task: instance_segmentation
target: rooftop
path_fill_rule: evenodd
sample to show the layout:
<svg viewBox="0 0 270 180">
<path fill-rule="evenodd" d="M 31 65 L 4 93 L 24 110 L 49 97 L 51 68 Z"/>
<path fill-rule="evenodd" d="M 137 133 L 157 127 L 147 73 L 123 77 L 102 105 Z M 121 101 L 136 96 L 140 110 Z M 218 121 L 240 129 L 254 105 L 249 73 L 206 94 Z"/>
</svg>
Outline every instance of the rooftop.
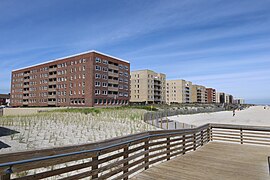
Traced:
<svg viewBox="0 0 270 180">
<path fill-rule="evenodd" d="M 90 53 L 96 53 L 102 55 L 107 56 L 111 58 L 119 60 L 124 62 L 129 63 L 129 61 L 124 60 L 110 55 L 103 53 L 100 52 L 95 50 L 90 50 L 88 51 L 87 51 L 80 53 L 67 56 L 51 60 L 47 61 L 37 64 L 21 68 L 13 70 L 12 71 L 12 72 L 16 71 L 21 70 L 35 66 L 43 65 L 49 63 L 56 61 L 61 60 L 68 58 L 74 57 L 85 54 Z"/>
</svg>

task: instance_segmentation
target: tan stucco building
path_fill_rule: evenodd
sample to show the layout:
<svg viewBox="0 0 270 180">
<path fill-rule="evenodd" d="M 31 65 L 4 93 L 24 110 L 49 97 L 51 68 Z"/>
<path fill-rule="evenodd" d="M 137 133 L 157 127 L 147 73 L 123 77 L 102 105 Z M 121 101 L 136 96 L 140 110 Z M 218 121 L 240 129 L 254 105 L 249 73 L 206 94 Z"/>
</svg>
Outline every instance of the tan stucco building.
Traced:
<svg viewBox="0 0 270 180">
<path fill-rule="evenodd" d="M 197 85 L 192 85 L 192 92 L 191 101 L 194 103 L 206 103 L 207 101 L 207 92 L 205 86 Z"/>
<path fill-rule="evenodd" d="M 180 80 L 167 80 L 166 83 L 166 102 L 167 104 L 184 103 L 190 103 L 191 101 L 191 91 L 192 83 L 189 81 L 187 81 L 179 79 Z"/>
<path fill-rule="evenodd" d="M 166 100 L 165 98 L 166 92 L 166 75 L 162 73 L 157 73 L 151 70 L 139 70 L 131 72 L 131 93 L 130 102 L 133 103 L 154 104 L 164 104 Z"/>
</svg>

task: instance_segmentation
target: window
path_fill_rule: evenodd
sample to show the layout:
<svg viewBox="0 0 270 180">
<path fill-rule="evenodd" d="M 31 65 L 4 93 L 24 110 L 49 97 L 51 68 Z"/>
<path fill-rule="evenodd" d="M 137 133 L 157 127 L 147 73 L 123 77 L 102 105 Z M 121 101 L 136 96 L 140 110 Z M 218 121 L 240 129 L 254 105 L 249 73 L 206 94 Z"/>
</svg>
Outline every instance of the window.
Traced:
<svg viewBox="0 0 270 180">
<path fill-rule="evenodd" d="M 129 69 L 128 66 L 124 66 L 124 69 L 127 70 Z"/>
<path fill-rule="evenodd" d="M 96 71 L 100 71 L 101 69 L 101 67 L 96 65 L 95 68 Z"/>
<path fill-rule="evenodd" d="M 98 99 L 94 99 L 94 103 L 97 104 L 98 104 Z"/>
<path fill-rule="evenodd" d="M 95 74 L 95 78 L 98 79 L 102 78 L 101 77 L 101 75 L 99 74 Z"/>
<path fill-rule="evenodd" d="M 101 63 L 101 59 L 97 57 L 95 59 L 96 63 Z"/>
<path fill-rule="evenodd" d="M 99 95 L 100 94 L 100 90 L 95 90 L 95 95 Z"/>
<path fill-rule="evenodd" d="M 106 67 L 104 67 L 102 68 L 104 72 L 107 72 L 108 70 L 108 68 Z"/>
<path fill-rule="evenodd" d="M 106 75 L 102 75 L 103 80 L 104 79 L 108 79 L 108 76 Z"/>
<path fill-rule="evenodd" d="M 107 95 L 107 91 L 102 91 L 103 96 L 104 95 Z"/>
<path fill-rule="evenodd" d="M 107 60 L 103 60 L 103 64 L 108 64 L 108 61 Z"/>
<path fill-rule="evenodd" d="M 96 87 L 100 87 L 100 82 L 98 81 L 96 81 L 95 84 Z"/>
<path fill-rule="evenodd" d="M 107 83 L 105 82 L 103 82 L 102 85 L 103 87 L 107 87 Z"/>
<path fill-rule="evenodd" d="M 102 99 L 99 99 L 99 104 L 103 104 L 103 103 Z"/>
</svg>

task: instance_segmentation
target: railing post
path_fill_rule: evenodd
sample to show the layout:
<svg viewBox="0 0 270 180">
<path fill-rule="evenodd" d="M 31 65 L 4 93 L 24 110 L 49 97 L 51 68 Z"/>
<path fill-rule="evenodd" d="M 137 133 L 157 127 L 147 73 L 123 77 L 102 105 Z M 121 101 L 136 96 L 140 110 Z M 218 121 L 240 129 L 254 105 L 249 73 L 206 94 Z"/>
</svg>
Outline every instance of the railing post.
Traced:
<svg viewBox="0 0 270 180">
<path fill-rule="evenodd" d="M 207 140 L 209 143 L 210 139 L 210 127 L 208 127 L 207 130 Z"/>
<path fill-rule="evenodd" d="M 167 140 L 167 152 L 168 150 L 167 155 L 167 161 L 170 160 L 170 137 L 168 137 Z"/>
<path fill-rule="evenodd" d="M 240 132 L 240 143 L 243 144 L 243 132 L 241 127 Z"/>
<path fill-rule="evenodd" d="M 201 131 L 201 146 L 203 146 L 203 131 Z"/>
<path fill-rule="evenodd" d="M 183 141 L 182 139 L 183 143 L 183 156 L 185 154 L 186 150 L 185 146 L 186 148 L 185 139 L 185 135 L 183 135 Z"/>
<path fill-rule="evenodd" d="M 195 152 L 196 148 L 196 133 L 194 133 L 193 136 L 193 149 Z"/>
<path fill-rule="evenodd" d="M 210 141 L 213 141 L 213 129 L 214 128 L 210 127 Z"/>
<path fill-rule="evenodd" d="M 98 170 L 98 158 L 99 152 L 97 152 L 97 154 L 93 157 L 92 158 L 93 165 L 92 166 L 92 171 Z M 93 175 L 92 174 L 92 179 L 94 179 L 98 178 L 98 173 Z"/>
<path fill-rule="evenodd" d="M 128 154 L 129 156 L 128 151 L 128 145 L 124 147 L 124 153 L 123 157 L 124 159 L 128 158 Z M 127 163 L 124 163 L 124 169 L 123 174 L 127 173 L 128 172 L 128 168 L 125 168 L 128 166 L 129 162 L 125 162 Z M 125 180 L 129 179 L 128 178 L 128 176 L 123 179 Z"/>
<path fill-rule="evenodd" d="M 10 180 L 11 176 L 11 174 L 4 174 L 6 175 L 1 175 L 0 178 L 0 180 Z"/>
<path fill-rule="evenodd" d="M 147 138 L 145 142 L 145 151 L 149 151 L 149 138 Z M 149 161 L 149 153 L 150 152 L 146 153 L 144 157 L 145 159 L 144 163 L 147 164 Z M 145 168 L 146 171 L 149 167 L 148 164 Z"/>
</svg>

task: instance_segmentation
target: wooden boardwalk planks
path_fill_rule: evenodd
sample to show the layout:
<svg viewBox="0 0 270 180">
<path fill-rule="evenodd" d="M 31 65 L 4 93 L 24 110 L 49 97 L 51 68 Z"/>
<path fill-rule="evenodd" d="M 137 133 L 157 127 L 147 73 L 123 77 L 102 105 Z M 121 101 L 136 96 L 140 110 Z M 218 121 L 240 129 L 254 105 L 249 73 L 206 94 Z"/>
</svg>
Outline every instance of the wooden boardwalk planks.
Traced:
<svg viewBox="0 0 270 180">
<path fill-rule="evenodd" d="M 153 179 L 171 179 L 196 180 L 264 180 L 270 179 L 268 168 L 268 162 L 267 157 L 270 156 L 270 147 L 263 146 L 245 145 L 235 144 L 231 143 L 215 142 L 211 142 L 197 150 L 158 165 L 151 167 L 147 170 L 142 172 L 131 179 L 140 179 L 144 180 Z"/>
</svg>

